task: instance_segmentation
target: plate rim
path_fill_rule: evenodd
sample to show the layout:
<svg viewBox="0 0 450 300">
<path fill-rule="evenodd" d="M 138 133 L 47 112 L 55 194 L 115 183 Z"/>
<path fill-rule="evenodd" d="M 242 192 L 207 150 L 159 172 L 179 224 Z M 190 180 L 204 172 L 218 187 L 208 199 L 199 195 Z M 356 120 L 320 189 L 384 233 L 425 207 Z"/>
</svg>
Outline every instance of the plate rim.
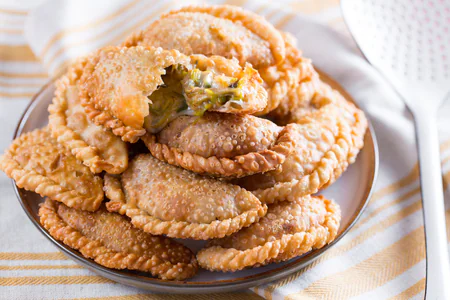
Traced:
<svg viewBox="0 0 450 300">
<path fill-rule="evenodd" d="M 373 151 L 371 173 L 368 179 L 368 188 L 366 187 L 362 201 L 353 217 L 348 224 L 332 242 L 321 248 L 311 251 L 303 256 L 299 259 L 277 268 L 262 273 L 234 279 L 220 280 L 211 282 L 167 281 L 159 279 L 130 273 L 126 271 L 107 268 L 96 263 L 92 260 L 84 257 L 77 251 L 54 239 L 40 223 L 24 199 L 22 194 L 24 190 L 17 187 L 13 179 L 11 181 L 15 194 L 22 208 L 25 212 L 27 216 L 37 229 L 61 251 L 67 257 L 97 274 L 119 283 L 157 292 L 178 294 L 230 292 L 238 290 L 246 289 L 284 278 L 302 269 L 317 259 L 342 239 L 359 220 L 368 205 L 373 194 L 376 180 L 378 175 L 379 161 L 379 150 L 376 135 L 372 124 L 366 113 L 368 124 L 368 129 L 364 139 L 370 138 L 373 146 L 371 151 Z M 22 132 L 23 128 L 31 113 L 31 108 L 38 103 L 37 99 L 49 88 L 54 84 L 55 79 L 51 79 L 34 95 L 22 114 L 14 131 L 13 139 L 17 138 Z M 338 86 L 345 97 L 359 107 L 352 97 L 341 85 L 325 72 L 321 71 L 316 68 L 320 75 L 333 85 Z"/>
</svg>

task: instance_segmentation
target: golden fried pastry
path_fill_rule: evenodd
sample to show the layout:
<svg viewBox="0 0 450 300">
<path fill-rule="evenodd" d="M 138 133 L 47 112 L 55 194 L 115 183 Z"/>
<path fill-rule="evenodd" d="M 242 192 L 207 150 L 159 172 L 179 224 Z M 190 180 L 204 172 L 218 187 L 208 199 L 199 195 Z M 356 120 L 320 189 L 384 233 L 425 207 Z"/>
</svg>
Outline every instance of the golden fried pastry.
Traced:
<svg viewBox="0 0 450 300">
<path fill-rule="evenodd" d="M 144 45 L 148 46 L 161 47 L 168 50 L 175 49 L 187 55 L 196 54 L 203 54 L 208 56 L 217 55 L 229 58 L 237 58 L 243 67 L 247 61 L 257 69 L 277 64 L 284 60 L 285 54 L 285 48 L 283 40 L 279 32 L 268 22 L 262 17 L 251 12 L 235 6 L 225 5 L 216 6 L 189 6 L 168 13 L 157 20 L 141 32 L 131 35 L 123 45 L 128 46 Z"/>
<path fill-rule="evenodd" d="M 335 181 L 355 159 L 363 144 L 364 135 L 367 127 L 367 121 L 363 113 L 352 104 L 348 102 L 337 92 L 328 87 L 323 93 L 319 92 L 314 98 L 313 102 L 307 108 L 302 108 L 290 115 L 286 122 L 296 122 L 297 128 L 292 138 L 295 142 L 294 150 L 280 167 L 272 171 L 243 178 L 232 182 L 252 191 L 264 203 L 272 203 L 278 201 L 292 201 L 300 197 L 314 193 Z"/>
<path fill-rule="evenodd" d="M 94 213 L 71 208 L 48 199 L 40 206 L 39 213 L 41 223 L 55 239 L 61 241 L 68 246 L 79 251 L 84 257 L 92 259 L 99 264 L 109 268 L 136 270 L 146 272 L 165 280 L 184 280 L 195 275 L 198 265 L 194 255 L 188 248 L 166 237 L 151 235 L 133 227 L 126 217 L 106 211 L 103 207 Z"/>
<path fill-rule="evenodd" d="M 264 110 L 256 114 L 263 115 L 269 113 L 270 118 L 277 118 L 282 119 L 291 111 L 300 106 L 302 102 L 310 100 L 314 95 L 315 89 L 319 81 L 319 77 L 312 64 L 311 60 L 303 57 L 301 51 L 296 48 L 296 41 L 294 37 L 287 33 L 281 32 L 285 42 L 286 52 L 286 58 L 281 64 L 259 69 L 259 72 L 264 81 L 268 94 L 268 104 Z"/>
<path fill-rule="evenodd" d="M 241 177 L 253 174 L 272 170 L 284 162 L 291 151 L 293 143 L 292 134 L 294 126 L 280 127 L 268 120 L 248 115 L 242 115 L 215 113 L 207 113 L 201 118 L 189 116 L 178 117 L 156 135 L 146 134 L 142 139 L 153 155 L 159 159 L 195 172 L 201 174 L 207 174 L 220 177 Z"/>
<path fill-rule="evenodd" d="M 163 234 L 175 238 L 188 238 L 202 240 L 227 236 L 257 221 L 261 217 L 265 215 L 267 207 L 261 203 L 253 194 L 237 186 L 206 177 L 172 166 L 160 161 L 148 154 L 140 154 L 131 161 L 129 167 L 119 178 L 109 175 L 105 175 L 105 187 L 106 195 L 111 201 L 107 203 L 108 210 L 128 215 L 135 226 L 149 233 L 159 235 Z"/>
<path fill-rule="evenodd" d="M 363 111 L 359 109 L 352 103 L 348 101 L 337 91 L 327 85 L 326 92 L 323 97 L 320 93 L 314 99 L 318 102 L 329 101 L 330 98 L 333 104 L 339 107 L 341 114 L 350 125 L 351 131 L 351 137 L 352 141 L 351 146 L 348 152 L 347 159 L 340 162 L 337 168 L 336 167 L 330 179 L 322 188 L 329 186 L 337 180 L 347 168 L 350 164 L 354 163 L 358 154 L 364 145 L 364 139 L 368 126 L 368 121 Z M 301 118 L 298 110 L 288 119 L 298 123 L 302 122 L 306 117 Z"/>
<path fill-rule="evenodd" d="M 118 174 L 122 172 L 127 168 L 128 162 L 128 152 L 126 144 L 117 136 L 110 131 L 93 123 L 86 114 L 80 100 L 78 95 L 79 91 L 78 82 L 82 73 L 86 60 L 82 58 L 70 67 L 67 73 L 56 82 L 56 89 L 52 104 L 49 107 L 49 125 L 52 135 L 57 141 L 68 149 L 75 157 L 83 162 L 94 173 L 99 173 L 103 171 L 113 174 Z"/>
<path fill-rule="evenodd" d="M 319 84 L 320 87 L 309 104 L 305 103 L 289 113 L 283 121 L 287 123 L 292 123 L 292 122 L 300 124 L 310 122 L 310 120 L 316 118 L 317 115 L 322 113 L 322 110 L 327 109 L 327 106 L 334 106 L 339 112 L 340 117 L 350 126 L 352 143 L 348 153 L 347 164 L 348 165 L 354 162 L 357 155 L 364 145 L 364 138 L 368 125 L 367 119 L 363 111 L 359 109 L 352 103 L 346 100 L 346 98 L 328 85 L 323 82 Z M 342 165 L 346 165 L 344 161 Z M 333 183 L 332 181 L 327 184 Z"/>
<path fill-rule="evenodd" d="M 315 81 L 314 86 L 310 85 L 306 82 L 307 86 L 303 87 L 303 84 L 298 84 L 298 89 L 292 90 L 290 96 L 293 98 L 285 101 L 288 101 L 287 109 L 278 115 L 273 114 L 272 118 L 274 122 L 280 125 L 284 125 L 292 123 L 309 123 L 311 119 L 321 115 L 324 108 L 327 109 L 331 105 L 338 109 L 344 109 L 349 108 L 352 104 L 345 99 L 339 92 L 333 89 L 327 84 L 319 79 Z M 348 118 L 345 113 L 343 116 Z"/>
<path fill-rule="evenodd" d="M 200 55 L 186 56 L 175 50 L 164 50 L 157 48 L 139 46 L 130 48 L 108 47 L 102 49 L 88 59 L 81 80 L 81 94 L 82 103 L 91 119 L 96 123 L 112 129 L 113 133 L 122 137 L 123 141 L 135 142 L 147 131 L 153 133 L 158 132 L 179 115 L 194 115 L 201 116 L 206 111 L 213 111 L 244 114 L 260 111 L 267 105 L 267 95 L 258 72 L 248 65 L 243 68 L 235 61 L 217 57 L 207 57 Z"/>
<path fill-rule="evenodd" d="M 73 155 L 56 141 L 51 135 L 48 128 L 42 128 L 22 135 L 14 141 L 4 155 L 0 157 L 0 170 L 4 171 L 7 176 L 15 180 L 17 186 L 50 198 L 63 203 L 70 207 L 85 210 L 94 211 L 98 209 L 104 197 L 103 189 L 103 182 L 101 177 L 95 175 Z"/>
<path fill-rule="evenodd" d="M 207 247 L 201 250 L 196 256 L 201 267 L 213 271 L 233 272 L 249 267 L 257 267 L 270 263 L 288 260 L 306 253 L 312 250 L 321 248 L 333 241 L 337 234 L 341 218 L 339 206 L 333 201 L 328 200 L 320 196 L 305 196 L 294 201 L 277 203 L 270 206 L 266 216 L 250 226 L 225 238 L 209 241 Z"/>
<path fill-rule="evenodd" d="M 283 107 L 273 114 L 280 116 L 289 106 L 289 93 L 295 95 L 296 91 L 291 91 L 302 81 L 312 81 L 316 74 L 310 60 L 302 57 L 300 51 L 296 49 L 294 36 L 278 31 L 263 18 L 240 8 L 224 5 L 225 6 L 204 7 L 192 6 L 171 12 L 156 21 L 142 31 L 129 37 L 124 45 L 128 46 L 143 45 L 174 49 L 186 54 L 220 55 L 229 58 L 236 57 L 242 65 L 247 62 L 251 63 L 259 72 L 264 80 L 264 84 L 268 92 L 268 103 L 264 110 L 255 112 L 256 115 L 264 115 L 275 109 L 283 102 Z M 173 38 L 168 39 L 169 32 Z"/>
</svg>

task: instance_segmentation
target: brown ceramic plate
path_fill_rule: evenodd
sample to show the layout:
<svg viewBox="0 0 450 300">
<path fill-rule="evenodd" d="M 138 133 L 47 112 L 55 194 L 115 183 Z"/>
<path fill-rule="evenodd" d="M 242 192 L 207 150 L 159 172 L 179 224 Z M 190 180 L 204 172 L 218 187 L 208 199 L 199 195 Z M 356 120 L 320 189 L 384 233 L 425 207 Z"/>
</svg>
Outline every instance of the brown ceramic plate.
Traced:
<svg viewBox="0 0 450 300">
<path fill-rule="evenodd" d="M 274 264 L 263 267 L 245 270 L 233 273 L 223 273 L 201 270 L 195 278 L 185 282 L 173 282 L 163 281 L 138 272 L 108 269 L 97 264 L 93 261 L 85 258 L 78 252 L 55 240 L 39 223 L 38 206 L 43 200 L 39 195 L 14 187 L 19 201 L 30 219 L 37 228 L 67 256 L 81 265 L 100 275 L 117 282 L 158 292 L 173 293 L 209 293 L 234 291 L 259 285 L 283 278 L 303 268 L 312 262 L 336 243 L 351 229 L 361 215 L 369 200 L 377 172 L 378 162 L 377 145 L 373 130 L 370 125 L 365 138 L 365 146 L 359 155 L 356 161 L 335 184 L 323 191 L 325 195 L 336 200 L 342 208 L 342 219 L 340 231 L 335 241 L 321 249 L 313 251 L 302 256 L 282 263 Z M 21 134 L 46 125 L 48 117 L 47 107 L 51 101 L 54 90 L 53 84 L 49 83 L 34 97 L 22 116 L 15 133 L 15 138 Z M 338 84 L 322 73 L 322 78 L 350 99 L 350 97 Z M 182 242 L 195 251 L 202 247 L 204 242 L 194 241 L 184 241 Z"/>
</svg>

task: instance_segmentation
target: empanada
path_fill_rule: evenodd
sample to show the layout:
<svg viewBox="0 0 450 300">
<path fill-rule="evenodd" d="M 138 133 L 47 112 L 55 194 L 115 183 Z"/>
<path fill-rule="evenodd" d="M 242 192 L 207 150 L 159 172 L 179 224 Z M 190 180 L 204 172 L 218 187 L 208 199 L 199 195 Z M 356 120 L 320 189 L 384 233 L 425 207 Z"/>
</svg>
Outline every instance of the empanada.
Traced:
<svg viewBox="0 0 450 300">
<path fill-rule="evenodd" d="M 216 56 L 208 58 L 202 55 L 186 56 L 175 50 L 164 50 L 157 48 L 140 46 L 131 48 L 107 47 L 102 49 L 88 58 L 81 80 L 81 94 L 82 103 L 91 119 L 96 123 L 112 129 L 113 133 L 121 137 L 124 141 L 135 142 L 146 132 L 155 133 L 161 130 L 172 120 L 180 115 L 191 115 L 202 116 L 205 111 L 245 114 L 260 111 L 267 105 L 267 95 L 258 72 L 248 65 L 243 68 L 235 61 Z"/>
<path fill-rule="evenodd" d="M 73 155 L 61 145 L 57 143 L 56 139 L 52 138 L 48 128 L 38 129 L 24 134 L 12 142 L 10 146 L 0 158 L 0 170 L 4 171 L 7 176 L 15 180 L 17 186 L 50 198 L 63 203 L 70 207 L 85 210 L 94 211 L 98 209 L 104 197 L 103 188 L 103 182 L 101 177 L 95 175 Z"/>
<path fill-rule="evenodd" d="M 160 47 L 167 49 L 175 49 L 186 54 L 199 53 L 207 56 L 218 55 L 230 58 L 237 58 L 242 65 L 249 62 L 258 70 L 264 80 L 264 85 L 268 92 L 268 102 L 264 110 L 255 112 L 256 115 L 264 115 L 276 109 L 279 105 L 283 104 L 273 115 L 280 116 L 285 113 L 294 95 L 303 91 L 294 91 L 299 83 L 312 81 L 308 85 L 314 84 L 317 75 L 310 60 L 302 57 L 301 52 L 296 48 L 295 39 L 292 35 L 277 30 L 263 18 L 249 11 L 227 5 L 210 7 L 206 6 L 192 6 L 173 11 L 157 20 L 141 32 L 135 33 L 127 39 L 124 45 L 129 46 L 142 45 Z M 173 38 L 166 38 L 170 34 Z"/>
<path fill-rule="evenodd" d="M 304 254 L 312 250 L 321 248 L 334 240 L 337 234 L 341 218 L 339 206 L 333 201 L 325 199 L 321 196 L 306 196 L 291 202 L 283 202 L 270 205 L 266 216 L 250 226 L 224 238 L 209 241 L 207 247 L 201 250 L 197 255 L 197 259 L 201 267 L 213 271 L 232 272 L 250 267 L 257 267 L 271 263 L 284 261 Z"/>
<path fill-rule="evenodd" d="M 252 191 L 264 203 L 270 203 L 287 200 L 291 201 L 303 196 L 315 193 L 335 181 L 355 159 L 363 144 L 365 132 L 367 128 L 367 121 L 363 112 L 350 103 L 337 92 L 328 87 L 328 88 L 316 94 L 312 102 L 306 107 L 293 112 L 285 122 L 296 122 L 297 130 L 293 130 L 294 149 L 283 164 L 275 170 L 262 174 L 256 174 L 232 182 Z"/>
<path fill-rule="evenodd" d="M 184 280 L 195 275 L 198 265 L 194 255 L 188 248 L 168 238 L 160 236 L 154 236 L 132 226 L 130 222 L 126 217 L 106 211 L 104 207 L 95 212 L 88 212 L 68 207 L 47 198 L 39 210 L 40 222 L 55 239 L 80 252 L 84 257 L 92 259 L 97 263 L 109 268 L 137 270 L 150 273 L 155 276 L 165 280 Z"/>
<path fill-rule="evenodd" d="M 207 174 L 220 177 L 240 177 L 272 170 L 284 162 L 291 151 L 294 143 L 292 135 L 295 126 L 280 127 L 269 120 L 247 115 L 242 115 L 215 113 L 207 113 L 201 118 L 186 116 L 178 117 L 156 135 L 147 134 L 142 138 L 152 154 L 159 159 L 195 172 L 201 174 Z"/>
<path fill-rule="evenodd" d="M 242 65 L 249 62 L 257 69 L 281 63 L 285 57 L 285 46 L 281 34 L 267 21 L 259 15 L 235 6 L 225 5 L 217 5 L 215 6 L 192 6 L 184 7 L 178 10 L 172 11 L 158 19 L 142 31 L 134 34 L 127 39 L 124 46 L 132 46 L 141 45 L 159 47 L 170 50 L 175 49 L 187 55 L 196 54 L 203 54 L 207 56 L 217 55 L 229 58 L 237 58 Z"/>
<path fill-rule="evenodd" d="M 113 174 L 118 174 L 122 172 L 127 168 L 128 162 L 128 150 L 126 144 L 109 130 L 92 122 L 85 112 L 78 95 L 79 91 L 78 83 L 83 70 L 86 63 L 86 59 L 79 59 L 75 64 L 70 67 L 67 73 L 56 82 L 56 89 L 52 104 L 48 108 L 50 114 L 49 119 L 49 127 L 54 138 L 87 166 L 95 173 L 99 173 L 103 171 Z"/>
<path fill-rule="evenodd" d="M 273 66 L 257 69 L 264 81 L 265 87 L 268 93 L 268 104 L 264 110 L 255 114 L 260 115 L 269 114 L 270 118 L 277 118 L 281 119 L 298 106 L 301 101 L 310 100 L 314 93 L 317 85 L 319 81 L 319 77 L 313 66 L 311 60 L 302 56 L 302 52 L 296 48 L 296 39 L 290 34 L 285 32 L 281 32 L 284 39 L 286 51 L 286 57 L 281 64 Z"/>
<path fill-rule="evenodd" d="M 265 215 L 267 207 L 261 203 L 253 194 L 237 186 L 206 177 L 172 166 L 160 161 L 148 154 L 140 154 L 131 161 L 128 169 L 118 178 L 111 175 L 105 175 L 105 189 L 106 195 L 111 201 L 107 203 L 108 210 L 128 215 L 135 226 L 149 233 L 159 235 L 163 234 L 175 238 L 188 238 L 202 240 L 223 237 L 231 234 L 255 222 L 261 217 Z"/>
</svg>

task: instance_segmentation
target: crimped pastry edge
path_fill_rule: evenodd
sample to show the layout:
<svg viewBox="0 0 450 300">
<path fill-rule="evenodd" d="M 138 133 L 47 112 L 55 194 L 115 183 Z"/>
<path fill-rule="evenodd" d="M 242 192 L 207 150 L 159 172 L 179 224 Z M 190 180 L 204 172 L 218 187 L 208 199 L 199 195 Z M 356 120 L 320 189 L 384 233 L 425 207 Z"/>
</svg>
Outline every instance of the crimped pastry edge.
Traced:
<svg viewBox="0 0 450 300">
<path fill-rule="evenodd" d="M 237 178 L 259 173 L 266 172 L 274 169 L 285 161 L 286 157 L 291 153 L 293 140 L 290 137 L 290 131 L 295 130 L 292 125 L 287 125 L 280 132 L 274 145 L 265 150 L 258 152 L 252 152 L 232 158 L 220 158 L 213 156 L 206 158 L 202 156 L 188 152 L 181 151 L 180 149 L 156 142 L 156 135 L 146 134 L 141 138 L 153 156 L 164 162 L 192 171 L 199 174 L 207 174 L 219 177 L 228 177 Z"/>
<path fill-rule="evenodd" d="M 340 222 L 340 210 L 338 205 L 333 201 L 324 199 L 328 213 L 325 218 L 324 223 L 317 227 L 311 227 L 308 231 L 291 234 L 285 234 L 279 239 L 270 242 L 266 242 L 264 245 L 244 250 L 238 250 L 234 248 L 224 248 L 220 246 L 213 246 L 202 249 L 197 254 L 197 259 L 201 267 L 211 271 L 234 272 L 245 268 L 262 266 L 274 262 L 281 262 L 304 254 L 314 249 L 318 249 L 333 241 L 337 234 Z"/>
<path fill-rule="evenodd" d="M 46 134 L 50 135 L 47 128 L 39 129 L 21 135 L 18 139 L 14 140 L 10 146 L 6 151 L 4 155 L 0 156 L 0 169 L 4 171 L 7 176 L 15 180 L 17 187 L 38 193 L 43 197 L 46 196 L 53 200 L 61 202 L 70 207 L 76 208 L 89 211 L 94 211 L 98 209 L 104 197 L 103 193 L 95 198 L 88 198 L 78 195 L 75 190 L 70 190 L 61 186 L 61 185 L 45 176 L 41 175 L 36 172 L 24 169 L 13 158 L 17 149 L 25 139 L 38 140 L 41 136 L 41 140 L 46 138 Z M 102 179 L 94 174 L 94 178 L 98 178 L 99 184 L 103 184 Z"/>
<path fill-rule="evenodd" d="M 368 124 L 367 118 L 365 116 L 364 112 L 357 108 L 351 103 L 346 104 L 350 105 L 354 110 L 355 108 L 354 115 L 356 119 L 355 125 L 351 126 L 351 131 L 350 135 L 352 140 L 350 150 L 349 148 L 347 159 L 341 162 L 338 167 L 336 167 L 329 181 L 320 188 L 323 189 L 329 186 L 335 182 L 346 170 L 350 164 L 354 163 L 360 151 L 364 145 L 364 139 Z"/>
<path fill-rule="evenodd" d="M 298 85 L 302 82 L 308 79 L 312 80 L 318 77 L 318 75 L 312 64 L 311 60 L 303 57 L 301 51 L 297 49 L 294 43 L 296 38 L 285 32 L 281 32 L 285 44 L 286 52 L 286 56 L 285 61 L 291 65 L 289 68 L 284 67 L 283 62 L 280 65 L 276 66 L 277 70 L 281 75 L 275 82 L 267 83 L 268 99 L 268 104 L 264 110 L 255 114 L 256 115 L 263 115 L 268 114 L 272 117 L 283 116 L 286 112 L 286 99 L 292 90 L 296 90 Z M 265 72 L 268 68 L 263 68 L 259 71 Z M 278 70 L 281 68 L 282 71 Z"/>
<path fill-rule="evenodd" d="M 78 159 L 88 166 L 93 173 L 100 173 L 103 171 L 113 174 L 118 174 L 122 172 L 127 168 L 127 164 L 122 166 L 109 163 L 102 158 L 96 148 L 88 144 L 75 132 L 67 126 L 67 122 L 65 112 L 68 106 L 67 100 L 63 94 L 69 85 L 74 85 L 80 78 L 79 74 L 83 71 L 86 61 L 85 59 L 80 59 L 70 68 L 67 74 L 62 77 L 55 83 L 56 89 L 52 103 L 48 106 L 49 116 L 49 126 L 52 136 L 57 139 L 58 142 L 69 150 Z"/>
<path fill-rule="evenodd" d="M 90 239 L 84 236 L 77 230 L 71 227 L 60 218 L 56 211 L 56 203 L 47 199 L 40 207 L 39 211 L 40 221 L 46 230 L 56 239 L 62 242 L 68 246 L 79 251 L 84 256 L 93 260 L 99 264 L 109 268 L 137 270 L 145 272 L 149 272 L 154 276 L 167 280 L 183 280 L 191 277 L 195 275 L 198 265 L 194 256 L 189 264 L 183 263 L 178 263 L 174 265 L 167 261 L 163 261 L 155 255 L 151 257 L 138 256 L 134 254 L 128 254 L 114 251 L 103 246 L 101 242 Z"/>
<path fill-rule="evenodd" d="M 85 109 L 85 111 L 88 116 L 95 124 L 104 126 L 107 128 L 111 129 L 114 134 L 121 137 L 123 141 L 133 143 L 137 142 L 141 136 L 143 136 L 147 131 L 143 128 L 137 128 L 123 124 L 123 121 L 114 116 L 110 111 L 98 109 L 84 89 L 81 89 L 80 94 L 80 100 Z M 82 76 L 80 80 L 82 84 L 89 78 L 89 74 L 93 72 L 100 58 L 100 53 L 108 51 L 116 51 L 124 47 L 109 46 L 99 50 L 88 59 L 84 68 Z M 163 50 L 162 48 L 146 47 L 140 47 L 143 48 L 151 48 L 158 52 L 165 52 L 167 57 L 171 57 L 171 62 L 167 66 L 161 65 L 164 68 L 179 63 L 188 57 L 175 50 Z"/>
<path fill-rule="evenodd" d="M 163 221 L 144 213 L 138 209 L 126 209 L 126 215 L 131 218 L 133 225 L 147 232 L 157 235 L 163 234 L 175 238 L 201 240 L 205 240 L 215 238 L 221 238 L 230 235 L 235 232 L 256 222 L 267 213 L 267 206 L 263 204 L 260 208 L 253 210 L 247 211 L 235 217 L 223 220 L 218 220 L 207 224 L 183 222 L 184 221 Z"/>
<path fill-rule="evenodd" d="M 312 173 L 306 175 L 299 179 L 295 179 L 288 182 L 278 182 L 272 187 L 265 189 L 259 189 L 252 191 L 263 203 L 270 204 L 279 201 L 293 201 L 300 197 L 316 193 L 323 186 L 332 178 L 334 171 L 339 165 L 340 161 L 346 160 L 351 146 L 346 138 L 339 138 L 333 146 L 323 156 L 317 166 Z M 342 130 L 342 125 L 339 125 L 340 129 L 340 133 Z"/>
<path fill-rule="evenodd" d="M 105 185 L 104 189 L 110 201 L 105 204 L 109 212 L 117 212 L 130 218 L 133 225 L 149 233 L 157 235 L 165 235 L 175 238 L 187 238 L 197 240 L 205 240 L 215 238 L 220 238 L 231 234 L 258 221 L 262 217 L 267 213 L 267 207 L 264 203 L 258 208 L 244 212 L 235 217 L 223 220 L 217 220 L 210 223 L 193 223 L 181 221 L 164 221 L 154 217 L 143 211 L 138 208 L 132 207 L 127 204 L 121 185 L 120 180 L 116 177 L 107 174 L 105 177 Z"/>
<path fill-rule="evenodd" d="M 335 105 L 343 108 L 353 114 L 355 118 L 355 123 L 351 126 L 345 123 L 339 123 L 339 137 L 331 149 L 324 154 L 317 167 L 313 172 L 300 178 L 287 182 L 278 182 L 272 187 L 264 189 L 257 189 L 252 192 L 264 203 L 268 204 L 280 201 L 290 201 L 306 195 L 313 194 L 335 182 L 339 178 L 349 165 L 355 161 L 358 154 L 364 145 L 364 134 L 368 125 L 364 112 L 357 108 L 354 104 L 347 101 L 341 94 L 337 95 L 339 103 L 332 103 L 326 105 Z"/>
<path fill-rule="evenodd" d="M 164 18 L 168 16 L 183 12 L 200 13 L 205 13 L 215 17 L 229 20 L 233 22 L 240 22 L 245 27 L 253 33 L 269 43 L 271 52 L 274 59 L 275 64 L 281 63 L 285 58 L 286 52 L 283 38 L 277 30 L 266 20 L 262 17 L 254 13 L 232 5 L 218 5 L 214 6 L 190 5 L 174 10 L 162 15 L 160 19 Z M 125 46 L 134 46 L 143 40 L 143 31 L 134 33 L 122 44 Z"/>
</svg>

